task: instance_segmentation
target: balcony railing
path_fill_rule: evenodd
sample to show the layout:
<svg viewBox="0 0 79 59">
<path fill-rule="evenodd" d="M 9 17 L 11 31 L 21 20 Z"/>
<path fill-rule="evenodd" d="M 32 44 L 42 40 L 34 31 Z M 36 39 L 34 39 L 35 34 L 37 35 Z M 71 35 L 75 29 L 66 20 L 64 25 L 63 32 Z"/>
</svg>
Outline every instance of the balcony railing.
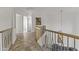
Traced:
<svg viewBox="0 0 79 59">
<path fill-rule="evenodd" d="M 55 31 L 46 29 L 44 26 L 43 27 L 42 25 L 43 29 L 41 29 L 40 30 L 41 26 L 40 27 L 38 26 L 35 27 L 39 29 L 37 29 L 36 28 L 37 32 L 36 32 L 40 37 L 41 38 L 37 38 L 38 41 L 37 41 L 41 47 L 47 49 L 45 50 L 58 51 L 75 51 L 79 50 L 79 36 L 77 35 L 70 34 L 62 32 Z M 43 33 L 42 36 L 39 35 L 39 33 L 43 32 L 41 33 Z"/>
<path fill-rule="evenodd" d="M 10 29 L 7 29 L 0 31 L 0 42 L 1 40 L 0 45 L 0 50 L 3 51 L 8 50 L 10 47 L 12 43 L 12 28 L 8 28 Z"/>
<path fill-rule="evenodd" d="M 75 51 L 79 49 L 78 46 L 79 36 L 65 33 L 61 32 L 54 31 L 46 29 L 45 32 L 46 32 L 45 39 L 45 43 L 46 47 L 51 48 L 51 50 L 58 51 Z"/>
</svg>

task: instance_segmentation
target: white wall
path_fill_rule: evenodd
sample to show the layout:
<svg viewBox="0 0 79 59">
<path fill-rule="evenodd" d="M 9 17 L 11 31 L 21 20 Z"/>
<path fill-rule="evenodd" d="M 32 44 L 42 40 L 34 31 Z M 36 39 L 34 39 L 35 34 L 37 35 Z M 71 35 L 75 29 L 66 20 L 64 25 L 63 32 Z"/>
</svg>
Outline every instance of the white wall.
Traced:
<svg viewBox="0 0 79 59">
<path fill-rule="evenodd" d="M 79 35 L 79 12 L 76 16 L 75 23 L 75 34 Z"/>
<path fill-rule="evenodd" d="M 58 30 L 58 18 L 57 20 L 58 14 L 57 16 L 58 12 L 56 7 L 55 9 L 53 8 L 52 10 L 47 8 L 46 9 L 42 8 L 44 9 L 40 8 L 42 9 L 39 8 L 39 9 L 33 11 L 33 21 L 37 21 L 35 19 L 35 17 L 39 17 L 37 16 L 41 17 L 42 25 L 46 25 L 47 28 L 53 30 Z"/>
<path fill-rule="evenodd" d="M 12 26 L 12 8 L 0 8 L 0 29 L 5 29 L 13 27 Z"/>
<path fill-rule="evenodd" d="M 75 15 L 74 17 L 74 13 L 69 12 L 71 13 L 68 12 L 65 12 L 63 9 L 62 16 L 62 29 L 61 26 L 61 16 L 60 9 L 58 8 L 44 8 L 46 9 L 42 8 L 37 8 L 39 9 L 35 9 L 33 12 L 33 20 L 35 23 L 35 17 L 39 16 L 40 18 L 41 16 L 42 25 L 46 25 L 47 29 L 58 31 L 61 31 L 62 30 L 63 32 L 72 33 L 73 31 L 74 26 L 73 28 L 73 22 Z"/>
<path fill-rule="evenodd" d="M 74 30 L 73 22 L 75 15 L 74 17 L 74 13 L 70 13 L 66 12 L 61 15 L 63 15 L 62 20 L 62 31 L 64 32 L 73 34 L 73 28 Z"/>
</svg>

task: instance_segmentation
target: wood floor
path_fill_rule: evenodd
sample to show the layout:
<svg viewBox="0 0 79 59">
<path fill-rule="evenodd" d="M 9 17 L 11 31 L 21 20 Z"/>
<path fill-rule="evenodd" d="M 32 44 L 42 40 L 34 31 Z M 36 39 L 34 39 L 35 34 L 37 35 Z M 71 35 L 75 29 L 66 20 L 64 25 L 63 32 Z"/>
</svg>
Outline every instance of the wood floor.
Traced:
<svg viewBox="0 0 79 59">
<path fill-rule="evenodd" d="M 22 34 L 18 34 L 17 37 L 17 38 L 14 45 L 13 44 L 9 50 L 10 51 L 42 51 L 41 47 L 39 46 L 35 39 L 35 34 L 33 33 L 26 33 Z"/>
</svg>

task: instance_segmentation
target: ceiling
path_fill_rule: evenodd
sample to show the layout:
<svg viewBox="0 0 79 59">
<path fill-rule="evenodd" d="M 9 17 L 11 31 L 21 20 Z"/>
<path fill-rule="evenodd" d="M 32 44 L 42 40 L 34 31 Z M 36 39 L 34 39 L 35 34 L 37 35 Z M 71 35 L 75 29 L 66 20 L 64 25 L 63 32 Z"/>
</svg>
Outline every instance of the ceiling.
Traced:
<svg viewBox="0 0 79 59">
<path fill-rule="evenodd" d="M 62 8 L 63 12 L 75 12 L 79 13 L 79 7 L 27 7 L 24 9 L 35 11 L 39 11 L 39 10 L 43 11 L 47 10 L 48 11 L 52 11 L 50 10 L 54 11 L 57 10 L 61 10 Z"/>
<path fill-rule="evenodd" d="M 34 12 L 35 11 L 39 12 L 39 11 L 43 12 L 47 12 L 51 13 L 52 12 L 56 12 L 62 10 L 63 12 L 70 13 L 74 13 L 79 14 L 79 7 L 19 7 L 19 9 L 21 9 L 25 11 L 27 10 L 28 11 Z"/>
</svg>

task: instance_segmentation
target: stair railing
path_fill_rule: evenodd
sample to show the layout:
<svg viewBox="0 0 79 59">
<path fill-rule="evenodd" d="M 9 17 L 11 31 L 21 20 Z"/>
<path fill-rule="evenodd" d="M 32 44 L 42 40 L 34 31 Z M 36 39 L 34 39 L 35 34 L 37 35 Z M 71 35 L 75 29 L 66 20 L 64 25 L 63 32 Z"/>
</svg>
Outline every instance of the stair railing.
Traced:
<svg viewBox="0 0 79 59">
<path fill-rule="evenodd" d="M 76 44 L 77 40 L 79 40 L 79 36 L 76 35 L 73 35 L 73 34 L 67 34 L 67 33 L 63 33 L 63 32 L 52 31 L 52 30 L 49 30 L 47 29 L 45 31 L 46 32 L 46 36 L 45 36 L 46 37 L 45 40 L 47 40 L 45 41 L 46 43 L 45 44 L 47 47 L 52 46 L 53 44 L 57 44 L 63 47 L 67 47 L 67 51 L 69 51 L 69 47 L 71 47 L 73 45 L 73 47 L 74 49 L 79 49 L 76 46 L 77 43 Z M 71 39 L 73 42 L 71 42 L 71 44 L 70 43 Z M 50 41 L 50 43 L 49 42 Z M 50 44 L 52 44 L 50 45 Z M 62 50 L 62 48 L 61 49 Z M 72 44 L 73 43 L 73 44 Z M 48 45 L 48 46 L 47 45 Z M 71 46 L 70 45 L 71 45 Z M 56 47 L 55 47 L 56 48 Z M 63 50 L 64 50 L 64 49 Z"/>
<path fill-rule="evenodd" d="M 0 42 L 1 40 L 0 45 L 0 51 L 5 51 L 9 49 L 12 43 L 12 28 L 8 28 L 10 29 L 7 29 L 0 31 Z"/>
</svg>

